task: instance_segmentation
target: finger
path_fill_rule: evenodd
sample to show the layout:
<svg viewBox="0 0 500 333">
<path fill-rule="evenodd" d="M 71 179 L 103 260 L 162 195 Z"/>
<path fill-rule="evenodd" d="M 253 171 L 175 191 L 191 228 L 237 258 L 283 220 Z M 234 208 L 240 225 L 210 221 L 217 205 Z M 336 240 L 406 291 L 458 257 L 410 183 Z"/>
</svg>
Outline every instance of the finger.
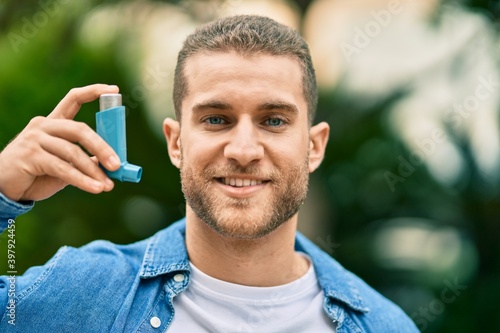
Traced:
<svg viewBox="0 0 500 333">
<path fill-rule="evenodd" d="M 103 183 L 91 178 L 78 170 L 67 162 L 62 160 L 56 156 L 47 152 L 40 156 L 45 162 L 39 172 L 43 174 L 63 180 L 66 183 L 76 187 L 84 191 L 96 194 L 111 189 Z"/>
<path fill-rule="evenodd" d="M 106 185 L 106 189 L 113 186 L 113 182 L 108 178 L 101 168 L 98 167 L 82 149 L 78 146 L 65 140 L 56 137 L 46 136 L 40 142 L 41 147 L 47 152 L 58 157 L 60 159 L 67 162 L 84 174 L 95 180 L 105 184 Z"/>
<path fill-rule="evenodd" d="M 80 122 L 76 122 L 71 120 L 61 119 L 54 119 L 54 120 L 45 122 L 42 129 L 49 135 L 70 141 L 79 144 L 92 155 L 96 156 L 100 163 L 107 169 L 111 171 L 117 170 L 121 164 L 118 156 L 115 151 L 111 148 L 107 142 L 103 139 L 92 129 L 87 124 Z"/>
<path fill-rule="evenodd" d="M 82 104 L 96 100 L 101 94 L 119 93 L 119 89 L 116 85 L 95 84 L 87 86 L 71 89 L 68 93 L 59 103 L 53 111 L 48 116 L 48 118 L 61 119 L 73 119 L 78 112 Z"/>
</svg>

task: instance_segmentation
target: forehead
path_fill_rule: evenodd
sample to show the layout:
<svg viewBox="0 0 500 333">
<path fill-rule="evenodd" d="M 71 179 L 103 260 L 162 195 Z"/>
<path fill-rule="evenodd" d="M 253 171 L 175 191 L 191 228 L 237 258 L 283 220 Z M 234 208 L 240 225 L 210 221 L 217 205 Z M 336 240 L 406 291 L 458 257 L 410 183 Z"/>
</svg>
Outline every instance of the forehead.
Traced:
<svg viewBox="0 0 500 333">
<path fill-rule="evenodd" d="M 230 72 L 235 69 L 245 70 L 249 65 L 255 73 L 259 73 L 261 69 L 268 70 L 272 68 L 277 72 L 286 73 L 301 77 L 301 71 L 298 59 L 291 56 L 283 55 L 274 55 L 263 53 L 242 53 L 235 51 L 221 52 L 223 51 L 203 51 L 191 56 L 187 59 L 184 72 L 187 77 L 202 72 L 211 72 L 215 71 L 221 73 Z"/>
<path fill-rule="evenodd" d="M 263 99 L 278 99 L 297 104 L 297 108 L 301 109 L 306 106 L 302 88 L 302 71 L 298 60 L 290 56 L 277 56 L 265 54 L 257 54 L 245 55 L 234 52 L 205 52 L 191 56 L 186 62 L 184 73 L 187 84 L 187 94 L 184 100 L 183 109 L 188 108 L 196 102 L 200 102 L 206 99 L 215 98 L 224 99 L 239 98 L 244 100 Z"/>
</svg>

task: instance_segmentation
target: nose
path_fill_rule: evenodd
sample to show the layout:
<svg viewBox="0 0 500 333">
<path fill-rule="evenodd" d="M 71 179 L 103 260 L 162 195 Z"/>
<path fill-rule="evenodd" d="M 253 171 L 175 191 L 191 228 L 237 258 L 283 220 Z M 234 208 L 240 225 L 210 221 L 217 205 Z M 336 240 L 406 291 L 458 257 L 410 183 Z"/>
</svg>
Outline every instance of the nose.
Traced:
<svg viewBox="0 0 500 333">
<path fill-rule="evenodd" d="M 224 155 L 227 159 L 231 160 L 244 167 L 248 166 L 262 159 L 264 155 L 264 149 L 260 141 L 257 129 L 250 119 L 246 120 L 240 120 L 236 126 L 231 129 L 230 133 L 231 135 L 227 144 L 224 149 Z"/>
</svg>

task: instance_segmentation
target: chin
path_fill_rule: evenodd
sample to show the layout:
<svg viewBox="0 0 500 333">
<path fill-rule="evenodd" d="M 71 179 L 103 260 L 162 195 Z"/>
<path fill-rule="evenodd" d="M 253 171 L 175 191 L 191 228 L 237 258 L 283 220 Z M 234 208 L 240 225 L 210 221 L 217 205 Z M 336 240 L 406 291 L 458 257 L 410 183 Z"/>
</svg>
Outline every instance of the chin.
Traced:
<svg viewBox="0 0 500 333">
<path fill-rule="evenodd" d="M 263 213 L 260 208 L 258 213 L 246 211 L 246 213 L 240 209 L 230 209 L 232 212 L 226 210 L 221 214 L 215 214 L 214 218 L 202 219 L 210 228 L 223 237 L 238 239 L 258 239 L 267 236 L 285 222 L 278 222 L 274 221 L 272 216 L 259 216 L 259 213 Z"/>
</svg>

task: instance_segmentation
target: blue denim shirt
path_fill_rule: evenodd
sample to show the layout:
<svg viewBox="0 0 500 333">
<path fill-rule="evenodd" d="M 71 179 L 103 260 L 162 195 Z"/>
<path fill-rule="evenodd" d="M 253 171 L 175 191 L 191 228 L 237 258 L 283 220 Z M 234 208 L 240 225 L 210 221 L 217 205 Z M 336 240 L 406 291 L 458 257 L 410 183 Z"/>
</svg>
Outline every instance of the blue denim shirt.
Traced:
<svg viewBox="0 0 500 333">
<path fill-rule="evenodd" d="M 181 293 L 188 287 L 190 280 L 190 271 L 185 241 L 185 220 L 180 220 L 145 240 L 127 245 L 118 245 L 102 240 L 92 242 L 80 248 L 63 247 L 45 265 L 33 267 L 27 270 L 24 275 L 15 277 L 15 297 L 9 297 L 12 277 L 0 276 L 0 332 L 59 332 L 167 332 L 174 315 L 173 298 Z M 418 332 L 417 328 L 401 309 L 381 295 L 352 273 L 345 269 L 301 234 L 297 232 L 295 250 L 304 252 L 311 257 L 319 283 L 324 292 L 323 309 L 336 325 L 338 333 L 353 332 L 394 333 Z M 12 202 L 0 194 L 0 232 L 8 227 L 8 219 L 30 210 L 33 203 L 21 204 Z M 150 320 L 154 317 L 160 318 L 161 325 L 155 329 Z M 15 326 L 11 325 L 12 313 L 14 303 Z"/>
</svg>

